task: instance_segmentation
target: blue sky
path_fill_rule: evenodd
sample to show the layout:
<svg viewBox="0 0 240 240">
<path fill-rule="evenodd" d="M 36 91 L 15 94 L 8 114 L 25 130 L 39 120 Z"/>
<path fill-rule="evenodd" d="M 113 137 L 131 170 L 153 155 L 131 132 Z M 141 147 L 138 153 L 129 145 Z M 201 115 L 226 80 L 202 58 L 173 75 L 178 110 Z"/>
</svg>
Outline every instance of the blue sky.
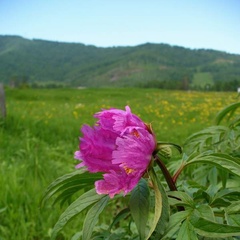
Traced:
<svg viewBox="0 0 240 240">
<path fill-rule="evenodd" d="M 134 46 L 148 42 L 155 43 L 166 43 L 194 49 L 195 48 L 213 49 L 240 54 L 240 0 L 0 0 L 0 35 L 19 35 L 26 38 L 33 39 L 33 38 L 65 42 L 76 42 L 103 47 L 116 46 Z"/>
</svg>

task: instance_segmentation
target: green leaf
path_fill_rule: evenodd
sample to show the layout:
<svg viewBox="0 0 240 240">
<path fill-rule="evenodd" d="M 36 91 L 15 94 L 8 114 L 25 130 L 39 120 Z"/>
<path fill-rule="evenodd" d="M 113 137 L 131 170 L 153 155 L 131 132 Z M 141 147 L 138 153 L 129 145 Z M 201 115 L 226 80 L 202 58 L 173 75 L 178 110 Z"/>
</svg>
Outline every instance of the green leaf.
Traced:
<svg viewBox="0 0 240 240">
<path fill-rule="evenodd" d="M 82 235 L 82 232 L 78 232 L 76 233 L 75 233 L 71 239 L 72 240 L 79 240 Z"/>
<path fill-rule="evenodd" d="M 212 209 L 209 205 L 201 205 L 197 207 L 196 208 L 196 209 L 201 217 L 205 218 L 211 221 L 215 221 L 215 218 L 214 213 Z"/>
<path fill-rule="evenodd" d="M 193 214 L 190 218 L 190 222 L 193 226 L 198 234 L 205 237 L 220 238 L 224 238 L 234 236 L 240 236 L 240 226 L 231 226 L 229 225 L 216 223 L 212 221 L 210 221 L 201 217 L 199 217 L 195 214 Z"/>
<path fill-rule="evenodd" d="M 153 188 L 155 193 L 155 210 L 153 222 L 151 225 L 151 228 L 148 235 L 147 239 L 154 233 L 154 238 L 152 239 L 159 239 L 162 234 L 164 234 L 164 232 L 169 221 L 169 211 L 170 211 L 168 202 L 168 198 L 164 189 L 161 183 L 157 177 L 155 172 L 153 168 L 152 168 L 149 174 L 153 184 Z"/>
<path fill-rule="evenodd" d="M 234 202 L 226 208 L 224 209 L 225 213 L 225 218 L 228 224 L 234 225 L 236 226 L 240 226 L 240 201 L 235 201 L 237 202 Z"/>
<path fill-rule="evenodd" d="M 237 201 L 239 199 L 240 193 L 239 191 L 237 191 L 226 189 L 224 189 L 220 191 L 212 198 L 212 200 L 210 204 L 213 207 L 220 207 L 224 206 L 226 207 L 230 205 L 231 203 L 231 201 Z"/>
<path fill-rule="evenodd" d="M 234 202 L 229 206 L 224 210 L 229 214 L 240 213 L 240 201 L 235 201 L 237 202 Z M 240 195 L 239 193 L 238 198 Z"/>
<path fill-rule="evenodd" d="M 172 206 L 176 205 L 177 206 L 189 206 L 193 208 L 195 207 L 195 203 L 193 199 L 186 193 L 178 191 L 172 191 L 168 193 L 169 199 L 170 197 L 170 202 Z"/>
<path fill-rule="evenodd" d="M 225 217 L 225 218 L 228 224 L 231 225 L 236 226 L 240 226 L 240 214 L 227 214 L 226 212 Z"/>
<path fill-rule="evenodd" d="M 229 172 L 227 172 L 221 169 L 218 169 L 219 173 L 219 174 L 221 177 L 222 183 L 222 187 L 225 188 L 226 188 L 227 181 L 229 178 Z"/>
<path fill-rule="evenodd" d="M 201 151 L 206 148 L 207 145 L 213 145 L 219 142 L 221 138 L 228 130 L 228 128 L 224 126 L 212 126 L 193 134 L 187 138 L 184 144 L 184 146 L 192 146 L 193 150 L 200 149 Z"/>
<path fill-rule="evenodd" d="M 94 204 L 88 212 L 86 216 L 83 224 L 82 237 L 84 240 L 88 240 L 90 239 L 94 228 L 97 222 L 99 215 L 103 210 L 107 204 L 109 200 L 109 196 L 107 195 L 106 195 L 101 199 L 95 204 Z"/>
<path fill-rule="evenodd" d="M 91 205 L 98 201 L 106 195 L 98 195 L 95 190 L 96 189 L 92 189 L 82 195 L 71 204 L 62 214 L 55 225 L 52 231 L 52 239 L 55 239 L 57 235 L 70 220 L 75 217 L 85 209 Z"/>
<path fill-rule="evenodd" d="M 118 223 L 123 219 L 130 215 L 130 209 L 128 208 L 126 208 L 124 209 L 117 214 L 115 218 L 114 218 L 112 223 L 109 228 L 109 232 L 112 228 L 112 227 Z"/>
<path fill-rule="evenodd" d="M 217 125 L 221 123 L 220 122 L 227 116 L 228 113 L 230 116 L 229 115 L 229 119 L 231 115 L 232 116 L 236 110 L 236 109 L 240 107 L 240 102 L 236 102 L 238 103 L 234 103 L 226 107 L 219 112 L 216 117 L 215 121 Z"/>
<path fill-rule="evenodd" d="M 161 239 L 163 239 L 162 240 L 167 238 L 168 239 L 173 239 L 173 235 L 179 230 L 181 224 L 192 212 L 192 210 L 190 208 L 189 210 L 183 211 L 178 212 L 170 216 L 170 218 L 169 223 L 165 232 Z"/>
<path fill-rule="evenodd" d="M 240 178 L 240 160 L 236 158 L 234 158 L 227 154 L 221 153 L 204 153 L 198 155 L 185 164 L 184 168 L 190 165 L 198 163 L 207 163 L 215 166 L 221 169 L 224 169 L 235 175 L 239 176 Z"/>
<path fill-rule="evenodd" d="M 157 143 L 157 149 L 160 150 L 162 149 L 160 148 L 173 147 L 178 150 L 181 155 L 182 151 L 182 147 L 181 146 L 174 143 L 167 142 L 163 142 L 159 141 Z"/>
<path fill-rule="evenodd" d="M 136 225 L 138 230 L 140 239 L 145 239 L 147 220 L 148 220 L 149 208 L 149 198 L 150 194 L 148 186 L 146 180 L 143 179 L 142 178 L 134 189 L 131 194 L 130 201 L 130 208 L 131 214 Z"/>
<path fill-rule="evenodd" d="M 178 234 L 176 240 L 198 240 L 198 238 L 194 228 L 191 223 L 187 220 L 185 220 L 181 226 Z"/>
<path fill-rule="evenodd" d="M 41 206 L 43 206 L 46 201 L 54 195 L 61 191 L 66 191 L 65 194 L 61 194 L 61 195 L 56 201 L 56 202 L 69 193 L 67 189 L 71 189 L 71 194 L 68 195 L 70 196 L 76 192 L 87 186 L 88 187 L 94 184 L 94 182 L 102 177 L 102 174 L 98 173 L 94 174 L 92 174 L 88 172 L 87 173 L 85 169 L 80 169 L 78 170 L 68 174 L 66 174 L 60 177 L 50 184 L 46 190 L 41 201 Z"/>
<path fill-rule="evenodd" d="M 84 169 L 80 169 L 77 171 L 75 171 L 71 173 L 67 174 L 64 175 L 58 178 L 53 182 L 49 185 L 44 194 L 42 199 L 41 200 L 41 205 L 42 205 L 50 198 L 56 193 L 60 186 L 66 182 L 68 182 L 75 178 L 80 174 L 84 173 L 85 171 Z"/>
</svg>

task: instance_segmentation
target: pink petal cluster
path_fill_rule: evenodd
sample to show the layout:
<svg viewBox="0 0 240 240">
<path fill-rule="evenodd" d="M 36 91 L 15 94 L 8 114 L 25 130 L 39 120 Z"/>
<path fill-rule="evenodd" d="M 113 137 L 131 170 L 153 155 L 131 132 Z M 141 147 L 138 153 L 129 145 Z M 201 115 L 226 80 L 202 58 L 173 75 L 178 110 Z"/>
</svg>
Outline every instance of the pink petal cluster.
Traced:
<svg viewBox="0 0 240 240">
<path fill-rule="evenodd" d="M 98 119 L 97 124 L 93 127 L 86 125 L 84 125 L 81 130 L 84 136 L 80 139 L 79 151 L 75 151 L 75 158 L 82 162 L 75 167 L 78 168 L 85 166 L 90 173 L 103 172 L 103 179 L 95 182 L 95 187 L 98 194 L 108 194 L 112 198 L 116 194 L 123 192 L 124 196 L 134 188 L 146 171 L 151 160 L 152 153 L 156 147 L 156 142 L 155 137 L 149 128 L 140 118 L 133 114 L 128 106 L 126 106 L 126 111 L 116 109 L 104 110 L 95 114 L 94 117 Z"/>
</svg>

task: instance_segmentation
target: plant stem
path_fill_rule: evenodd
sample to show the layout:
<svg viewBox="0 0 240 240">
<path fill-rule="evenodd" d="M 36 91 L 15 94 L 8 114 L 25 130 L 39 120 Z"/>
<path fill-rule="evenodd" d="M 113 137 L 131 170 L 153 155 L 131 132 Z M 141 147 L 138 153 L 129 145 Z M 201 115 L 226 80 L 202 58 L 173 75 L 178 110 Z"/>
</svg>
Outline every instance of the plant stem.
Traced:
<svg viewBox="0 0 240 240">
<path fill-rule="evenodd" d="M 173 180 L 168 170 L 165 165 L 159 157 L 158 155 L 154 155 L 154 160 L 155 158 L 156 162 L 162 171 L 163 174 L 171 191 L 177 191 L 177 188 L 174 181 Z"/>
<path fill-rule="evenodd" d="M 158 165 L 162 171 L 163 174 L 171 191 L 178 191 L 174 180 L 173 179 L 170 174 L 164 163 L 162 161 L 157 154 L 153 156 Z M 177 206 L 178 211 L 183 211 L 186 209 L 182 206 Z M 181 199 L 177 198 L 175 198 L 179 200 Z"/>
<path fill-rule="evenodd" d="M 177 171 L 172 178 L 173 182 L 176 183 L 178 177 L 184 168 L 185 164 L 182 164 L 178 170 Z"/>
</svg>

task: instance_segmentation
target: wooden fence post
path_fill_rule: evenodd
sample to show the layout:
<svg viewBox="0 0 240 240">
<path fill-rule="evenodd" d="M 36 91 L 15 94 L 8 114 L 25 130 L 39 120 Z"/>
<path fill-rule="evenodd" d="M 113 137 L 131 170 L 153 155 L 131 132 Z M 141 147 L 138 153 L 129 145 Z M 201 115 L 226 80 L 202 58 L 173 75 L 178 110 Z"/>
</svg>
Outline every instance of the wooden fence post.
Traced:
<svg viewBox="0 0 240 240">
<path fill-rule="evenodd" d="M 4 87 L 2 83 L 0 83 L 0 117 L 5 118 L 6 116 L 6 109 L 5 96 Z"/>
</svg>

